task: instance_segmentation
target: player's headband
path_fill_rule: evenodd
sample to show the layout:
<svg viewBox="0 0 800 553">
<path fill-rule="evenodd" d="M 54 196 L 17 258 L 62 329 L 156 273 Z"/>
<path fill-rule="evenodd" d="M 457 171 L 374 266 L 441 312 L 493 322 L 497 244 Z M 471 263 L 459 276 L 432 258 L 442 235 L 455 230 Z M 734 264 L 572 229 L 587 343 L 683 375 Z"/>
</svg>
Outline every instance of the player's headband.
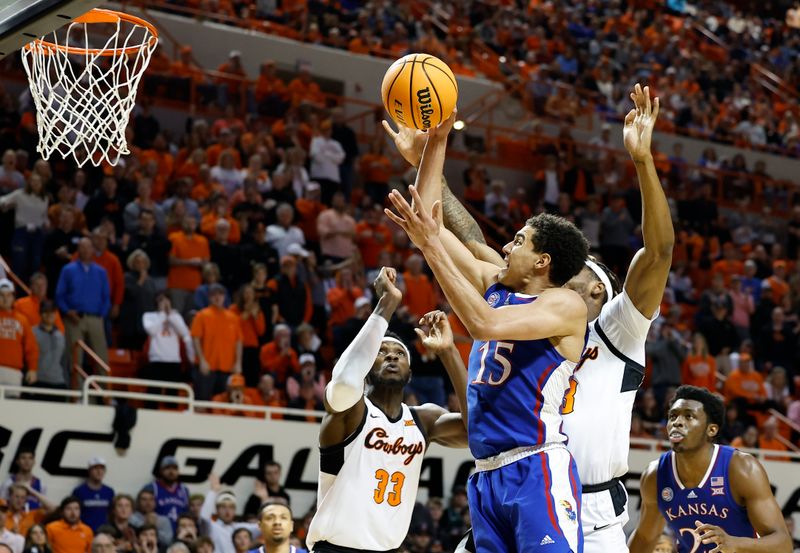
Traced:
<svg viewBox="0 0 800 553">
<path fill-rule="evenodd" d="M 407 346 L 401 341 L 393 337 L 389 336 L 384 336 L 381 342 L 391 342 L 401 345 L 404 350 L 409 363 L 411 359 L 410 352 Z"/>
<path fill-rule="evenodd" d="M 605 304 L 614 297 L 614 290 L 611 284 L 610 278 L 607 274 L 598 264 L 588 258 L 585 262 L 585 264 L 598 278 L 604 285 L 607 293 Z"/>
</svg>

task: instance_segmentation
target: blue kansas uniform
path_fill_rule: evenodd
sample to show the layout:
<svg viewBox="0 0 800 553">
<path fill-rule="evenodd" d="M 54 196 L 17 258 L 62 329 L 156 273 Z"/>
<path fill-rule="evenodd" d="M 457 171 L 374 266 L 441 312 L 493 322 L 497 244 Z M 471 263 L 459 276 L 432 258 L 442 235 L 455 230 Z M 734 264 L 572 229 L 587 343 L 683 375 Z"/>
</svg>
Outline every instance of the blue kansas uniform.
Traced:
<svg viewBox="0 0 800 553">
<path fill-rule="evenodd" d="M 469 446 L 476 461 L 476 472 L 470 477 L 468 492 L 476 549 L 482 553 L 501 553 L 543 551 L 551 553 L 582 553 L 583 540 L 580 528 L 580 505 L 581 489 L 576 466 L 565 446 L 567 438 L 561 430 L 561 407 L 575 364 L 563 358 L 548 339 L 520 341 L 475 341 L 469 360 L 467 397 Z M 537 297 L 513 292 L 500 284 L 493 284 L 483 296 L 492 308 L 530 303 Z"/>
<path fill-rule="evenodd" d="M 716 548 L 715 544 L 702 545 L 695 531 L 695 521 L 718 526 L 731 536 L 755 537 L 756 533 L 749 521 L 745 508 L 736 502 L 730 488 L 729 464 L 737 449 L 727 446 L 715 445 L 708 472 L 696 488 L 686 488 L 678 475 L 674 451 L 667 452 L 660 457 L 657 474 L 658 507 L 677 539 L 679 553 L 704 553 Z"/>
</svg>

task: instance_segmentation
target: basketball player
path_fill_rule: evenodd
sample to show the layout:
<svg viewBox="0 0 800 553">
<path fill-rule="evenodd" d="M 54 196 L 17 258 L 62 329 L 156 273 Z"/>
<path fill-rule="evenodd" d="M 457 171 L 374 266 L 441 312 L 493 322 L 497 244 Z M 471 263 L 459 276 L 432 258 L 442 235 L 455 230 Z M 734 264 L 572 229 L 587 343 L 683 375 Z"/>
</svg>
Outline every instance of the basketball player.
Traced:
<svg viewBox="0 0 800 553">
<path fill-rule="evenodd" d="M 546 214 L 531 218 L 504 248 L 505 262 L 503 268 L 479 260 L 448 230 L 441 228 L 441 200 L 424 203 L 415 186 L 410 187 L 414 208 L 395 190 L 389 196 L 399 215 L 386 209 L 387 216 L 404 229 L 413 243 L 421 250 L 452 308 L 475 340 L 469 362 L 469 384 L 467 389 L 469 446 L 476 460 L 476 473 L 469 478 L 468 495 L 477 551 L 484 553 L 546 551 L 561 553 L 582 551 L 582 534 L 580 530 L 580 486 L 574 461 L 565 446 L 566 436 L 561 431 L 560 408 L 569 379 L 585 347 L 587 309 L 579 294 L 562 286 L 580 271 L 587 256 L 588 243 L 578 229 L 565 219 Z M 426 188 L 430 179 L 440 183 L 451 119 L 447 125 L 430 131 L 416 181 Z"/>
<path fill-rule="evenodd" d="M 724 420 L 724 405 L 719 398 L 706 389 L 692 386 L 680 386 L 668 412 L 667 430 L 672 450 L 651 463 L 642 476 L 640 488 L 642 503 L 639 523 L 629 542 L 630 553 L 652 553 L 666 522 L 676 538 L 679 553 L 792 553 L 792 542 L 779 507 L 773 495 L 764 469 L 755 458 L 734 448 L 714 443 Z"/>
<path fill-rule="evenodd" d="M 634 256 L 623 288 L 615 275 L 599 262 L 588 260 L 580 273 L 565 285 L 583 296 L 588 310 L 589 338 L 583 360 L 575 370 L 562 410 L 564 423 L 563 429 L 569 438 L 568 448 L 575 459 L 583 487 L 581 515 L 586 553 L 623 552 L 626 548 L 624 526 L 628 520 L 626 491 L 618 479 L 627 472 L 631 410 L 644 374 L 646 338 L 659 306 L 669 273 L 674 236 L 669 207 L 655 169 L 650 148 L 652 134 L 659 110 L 658 97 L 651 104 L 649 88 L 637 84 L 631 94 L 635 107 L 626 117 L 623 133 L 624 143 L 635 165 L 642 195 L 642 233 L 645 246 Z M 429 189 L 421 189 L 421 196 L 432 204 L 441 194 L 446 226 L 480 259 L 502 267 L 506 264 L 495 251 L 486 244 L 479 226 L 441 180 L 442 186 L 436 180 L 424 184 L 433 184 Z M 385 121 L 384 126 L 405 159 L 413 164 L 419 164 L 426 135 L 405 129 L 395 133 Z M 474 547 L 468 543 L 466 551 L 474 551 Z"/>
<path fill-rule="evenodd" d="M 290 544 L 290 537 L 294 529 L 294 524 L 291 510 L 287 504 L 273 501 L 262 504 L 258 518 L 258 524 L 265 544 L 255 549 L 249 553 L 307 553 L 306 549 L 300 549 Z"/>
<path fill-rule="evenodd" d="M 337 362 L 325 393 L 325 413 L 320 430 L 320 469 L 317 512 L 311 522 L 307 540 L 308 549 L 316 553 L 389 552 L 400 547 L 408 531 L 416 498 L 423 456 L 430 442 L 456 447 L 466 447 L 466 431 L 460 413 L 449 413 L 437 405 L 427 404 L 413 408 L 403 404 L 403 390 L 411 377 L 409 349 L 396 336 L 386 333 L 389 321 L 402 299 L 402 294 L 396 286 L 396 270 L 383 267 L 374 284 L 379 300 L 375 309 L 356 337 Z M 456 389 L 466 388 L 466 372 L 451 337 L 437 349 L 434 330 L 426 343 L 428 349 L 437 351 Z M 445 334 L 439 331 L 440 343 Z M 365 380 L 369 387 L 365 396 Z"/>
</svg>

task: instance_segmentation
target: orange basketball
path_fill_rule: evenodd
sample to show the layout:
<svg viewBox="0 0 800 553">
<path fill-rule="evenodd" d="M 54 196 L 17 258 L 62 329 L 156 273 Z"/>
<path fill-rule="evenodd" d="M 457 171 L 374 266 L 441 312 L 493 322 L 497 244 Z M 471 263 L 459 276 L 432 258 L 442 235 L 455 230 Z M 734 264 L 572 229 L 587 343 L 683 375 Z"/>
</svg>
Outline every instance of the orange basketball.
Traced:
<svg viewBox="0 0 800 553">
<path fill-rule="evenodd" d="M 397 124 L 416 129 L 425 130 L 436 126 L 449 117 L 456 106 L 458 92 L 458 88 L 454 74 L 444 62 L 434 56 L 426 54 L 410 54 L 399 59 L 390 66 L 384 77 L 381 88 L 382 99 L 386 110 Z"/>
</svg>

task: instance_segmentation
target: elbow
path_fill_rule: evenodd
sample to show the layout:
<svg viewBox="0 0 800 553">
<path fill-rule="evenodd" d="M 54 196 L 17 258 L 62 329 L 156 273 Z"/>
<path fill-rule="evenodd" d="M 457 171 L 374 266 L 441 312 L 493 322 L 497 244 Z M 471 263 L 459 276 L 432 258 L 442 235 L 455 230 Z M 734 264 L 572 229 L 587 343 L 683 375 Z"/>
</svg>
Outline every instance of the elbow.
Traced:
<svg viewBox="0 0 800 553">
<path fill-rule="evenodd" d="M 347 410 L 354 406 L 364 394 L 363 386 L 356 386 L 351 383 L 343 382 L 337 382 L 333 381 L 326 387 L 325 396 L 326 400 L 330 408 L 335 412 L 342 412 Z"/>
<path fill-rule="evenodd" d="M 489 341 L 496 332 L 492 332 L 492 325 L 487 321 L 481 318 L 465 325 L 470 334 L 474 340 L 485 341 Z"/>
</svg>

